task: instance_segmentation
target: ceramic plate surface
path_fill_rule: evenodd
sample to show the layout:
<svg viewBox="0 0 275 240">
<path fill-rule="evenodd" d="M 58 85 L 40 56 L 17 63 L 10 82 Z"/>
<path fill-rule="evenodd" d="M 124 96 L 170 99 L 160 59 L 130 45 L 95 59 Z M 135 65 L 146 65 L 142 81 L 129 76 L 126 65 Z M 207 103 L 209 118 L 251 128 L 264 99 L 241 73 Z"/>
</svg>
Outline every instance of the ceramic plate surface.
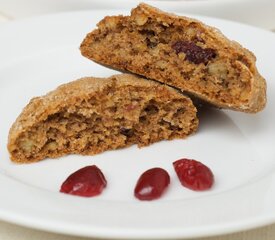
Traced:
<svg viewBox="0 0 275 240">
<path fill-rule="evenodd" d="M 208 110 L 201 114 L 199 132 L 185 140 L 168 141 L 157 143 L 145 148 L 139 149 L 135 146 L 129 148 L 86 157 L 73 155 L 53 160 L 49 159 L 38 163 L 23 165 L 16 165 L 10 161 L 6 147 L 9 128 L 24 107 L 32 97 L 42 95 L 62 84 L 86 76 L 107 77 L 116 72 L 96 64 L 81 56 L 79 46 L 86 34 L 95 27 L 96 23 L 106 15 L 125 13 L 121 11 L 90 11 L 51 15 L 2 25 L 0 29 L 0 108 L 1 118 L 0 131 L 1 135 L 0 142 L 1 155 L 0 168 L 0 219 L 34 228 L 68 234 L 95 237 L 133 238 L 186 238 L 222 234 L 251 228 L 274 222 L 275 218 L 275 107 L 275 69 L 273 65 L 275 57 L 275 35 L 269 32 L 240 24 L 211 18 L 197 17 L 208 24 L 218 27 L 230 38 L 236 40 L 254 52 L 258 59 L 257 65 L 262 75 L 267 79 L 268 89 L 268 104 L 263 112 L 256 114 L 246 114 L 232 111 Z M 91 164 L 95 164 L 102 169 L 108 181 L 108 186 L 101 196 L 93 198 L 75 197 L 59 193 L 59 186 L 69 174 L 78 169 Z M 206 164 L 213 170 L 216 181 L 212 190 L 204 192 L 194 192 L 180 186 L 171 162 L 184 157 L 196 159 Z M 171 187 L 160 200 L 149 202 L 140 202 L 133 197 L 133 190 L 137 179 L 141 173 L 152 167 L 164 167 L 171 176 Z"/>
</svg>

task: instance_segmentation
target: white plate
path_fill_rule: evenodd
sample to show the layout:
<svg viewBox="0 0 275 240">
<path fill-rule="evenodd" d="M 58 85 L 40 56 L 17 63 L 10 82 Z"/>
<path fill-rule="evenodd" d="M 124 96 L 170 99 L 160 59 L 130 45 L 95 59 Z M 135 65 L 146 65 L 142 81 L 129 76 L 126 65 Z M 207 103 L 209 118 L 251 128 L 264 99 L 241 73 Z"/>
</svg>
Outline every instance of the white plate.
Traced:
<svg viewBox="0 0 275 240">
<path fill-rule="evenodd" d="M 160 8 L 174 12 L 175 11 L 181 12 L 215 17 L 237 21 L 268 29 L 275 29 L 275 20 L 274 16 L 275 0 L 144 0 L 142 1 Z M 16 19 L 26 17 L 43 14 L 46 14 L 63 11 L 70 11 L 94 9 L 120 9 L 122 8 L 126 10 L 133 8 L 141 1 L 139 0 L 68 0 L 43 0 L 26 0 L 22 1 L 14 0 L 0 0 L 1 9 L 1 13 L 5 13 L 9 17 Z M 249 1 L 249 9 L 247 6 Z"/>
<path fill-rule="evenodd" d="M 47 160 L 27 165 L 18 165 L 11 163 L 6 149 L 8 130 L 16 117 L 32 97 L 44 94 L 60 84 L 85 76 L 108 76 L 115 72 L 98 65 L 82 57 L 78 49 L 80 42 L 102 17 L 108 14 L 118 14 L 122 12 L 90 11 L 52 15 L 4 25 L 0 29 L 0 106 L 1 118 L 0 131 L 1 135 L 0 142 L 1 155 L 0 168 L 0 218 L 8 221 L 38 229 L 83 236 L 125 238 L 163 238 L 208 236 L 242 230 L 274 222 L 275 218 L 275 139 L 275 111 L 273 105 L 275 101 L 275 70 L 274 66 L 275 54 L 275 34 L 240 24 L 210 18 L 198 17 L 202 20 L 221 29 L 227 36 L 240 42 L 255 53 L 258 58 L 257 64 L 261 73 L 265 76 L 268 82 L 268 105 L 264 111 L 255 115 L 228 111 L 210 110 L 202 114 L 200 128 L 196 134 L 187 139 L 160 143 L 141 149 L 134 147 L 116 151 L 111 151 L 92 157 L 70 156 L 55 160 Z M 71 172 L 90 164 L 96 164 L 103 170 L 108 181 L 108 187 L 101 196 L 89 199 L 62 194 L 58 192 L 60 184 Z M 211 191 L 199 193 L 188 190 L 180 186 L 172 166 L 172 162 L 183 157 L 195 158 L 208 165 L 215 172 L 216 184 Z M 145 170 L 157 166 L 167 169 L 171 176 L 171 185 L 166 195 L 159 200 L 150 202 L 140 202 L 133 197 L 133 189 L 139 175 Z"/>
</svg>

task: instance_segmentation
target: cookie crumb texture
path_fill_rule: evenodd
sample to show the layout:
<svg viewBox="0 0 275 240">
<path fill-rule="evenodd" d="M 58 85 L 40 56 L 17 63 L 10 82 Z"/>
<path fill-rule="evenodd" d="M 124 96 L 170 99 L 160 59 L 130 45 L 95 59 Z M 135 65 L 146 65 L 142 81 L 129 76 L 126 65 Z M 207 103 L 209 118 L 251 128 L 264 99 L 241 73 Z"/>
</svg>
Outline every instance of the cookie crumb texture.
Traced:
<svg viewBox="0 0 275 240">
<path fill-rule="evenodd" d="M 23 163 L 38 161 L 48 157 L 53 158 L 69 154 L 93 155 L 108 150 L 121 148 L 135 144 L 141 147 L 166 139 L 184 138 L 195 131 L 198 125 L 198 120 L 196 116 L 196 109 L 191 100 L 172 88 L 128 74 L 120 74 L 106 79 L 94 78 L 85 78 L 63 85 L 44 96 L 32 99 L 12 126 L 9 135 L 8 149 L 13 161 Z"/>
<path fill-rule="evenodd" d="M 208 26 L 199 21 L 185 17 L 181 17 L 163 12 L 146 4 L 141 4 L 131 11 L 131 16 L 108 16 L 98 23 L 98 28 L 87 35 L 80 47 L 83 56 L 100 63 L 122 70 L 127 70 L 178 88 L 219 107 L 232 109 L 247 112 L 258 112 L 264 108 L 266 101 L 266 85 L 265 81 L 258 72 L 255 65 L 256 58 L 252 53 L 237 43 L 229 40 L 218 30 Z"/>
</svg>

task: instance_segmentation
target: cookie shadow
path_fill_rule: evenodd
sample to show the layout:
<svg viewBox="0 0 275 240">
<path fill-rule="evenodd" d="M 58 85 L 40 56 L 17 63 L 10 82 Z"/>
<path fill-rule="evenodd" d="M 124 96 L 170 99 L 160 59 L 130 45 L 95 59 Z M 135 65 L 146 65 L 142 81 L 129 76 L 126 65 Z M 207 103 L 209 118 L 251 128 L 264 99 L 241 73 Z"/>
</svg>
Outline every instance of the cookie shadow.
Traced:
<svg viewBox="0 0 275 240">
<path fill-rule="evenodd" d="M 239 127 L 235 124 L 233 120 L 222 110 L 217 109 L 212 107 L 205 106 L 198 109 L 198 113 L 197 115 L 199 119 L 200 123 L 199 128 L 199 132 L 214 130 L 216 131 L 220 129 L 226 130 L 225 129 L 232 131 L 233 130 L 237 131 L 236 130 L 240 131 Z"/>
</svg>

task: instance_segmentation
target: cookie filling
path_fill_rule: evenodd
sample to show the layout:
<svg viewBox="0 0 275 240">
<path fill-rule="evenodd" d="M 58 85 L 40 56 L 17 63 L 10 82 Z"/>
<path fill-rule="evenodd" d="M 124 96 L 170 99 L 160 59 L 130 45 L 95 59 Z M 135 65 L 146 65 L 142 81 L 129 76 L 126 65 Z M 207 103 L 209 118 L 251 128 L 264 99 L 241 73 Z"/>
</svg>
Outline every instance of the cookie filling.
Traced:
<svg viewBox="0 0 275 240">
<path fill-rule="evenodd" d="M 174 91 L 162 86 L 158 87 L 134 86 L 128 84 L 124 86 L 117 86 L 115 80 L 113 83 L 94 93 L 84 98 L 80 96 L 75 100 L 73 106 L 66 102 L 60 105 L 61 107 L 56 111 L 51 113 L 43 120 L 35 123 L 23 131 L 18 133 L 15 139 L 9 143 L 9 148 L 13 160 L 17 161 L 30 162 L 36 160 L 40 160 L 47 157 L 56 157 L 71 153 L 77 153 L 85 155 L 93 155 L 108 150 L 120 148 L 135 144 L 141 147 L 165 139 L 183 138 L 195 131 L 197 125 L 196 110 L 190 99 Z"/>
<path fill-rule="evenodd" d="M 120 16 L 106 17 L 98 24 L 98 28 L 87 35 L 81 46 L 81 51 L 84 56 L 103 64 L 116 68 L 133 72 L 178 88 L 191 94 L 201 98 L 214 104 L 229 107 L 245 108 L 251 100 L 252 83 L 251 80 L 256 73 L 254 61 L 255 57 L 249 51 L 238 46 L 237 48 L 227 39 L 224 43 L 222 38 L 218 39 L 217 35 L 221 35 L 218 31 L 212 30 L 206 26 L 202 27 L 202 23 L 195 20 L 184 18 L 180 18 L 160 12 L 142 3 L 132 11 L 131 16 Z"/>
</svg>

